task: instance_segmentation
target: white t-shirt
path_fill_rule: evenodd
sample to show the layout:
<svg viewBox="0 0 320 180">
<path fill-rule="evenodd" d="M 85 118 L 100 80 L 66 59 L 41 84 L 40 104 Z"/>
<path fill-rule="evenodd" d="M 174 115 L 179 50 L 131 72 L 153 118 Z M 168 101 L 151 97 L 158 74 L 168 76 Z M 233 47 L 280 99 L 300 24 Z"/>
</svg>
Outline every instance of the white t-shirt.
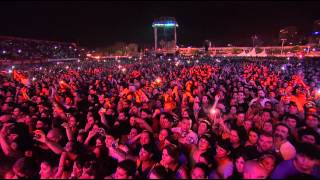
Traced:
<svg viewBox="0 0 320 180">
<path fill-rule="evenodd" d="M 281 155 L 284 160 L 289 160 L 293 159 L 296 155 L 296 150 L 294 146 L 288 141 L 287 141 L 281 145 L 280 150 Z"/>
<path fill-rule="evenodd" d="M 268 101 L 271 102 L 271 100 L 267 98 L 265 98 L 261 101 L 260 102 L 261 106 L 264 107 L 265 107 L 265 103 Z M 259 98 L 254 98 L 254 100 L 253 98 L 249 104 L 250 107 L 254 102 L 255 102 L 259 100 Z"/>
<path fill-rule="evenodd" d="M 197 144 L 198 142 L 198 135 L 194 132 L 192 130 L 188 130 L 190 131 L 183 137 L 180 137 L 179 139 L 179 143 L 180 142 L 184 144 Z M 173 133 L 177 133 L 182 134 L 182 131 L 180 127 L 176 127 L 171 129 Z M 183 143 L 184 142 L 186 143 Z"/>
</svg>

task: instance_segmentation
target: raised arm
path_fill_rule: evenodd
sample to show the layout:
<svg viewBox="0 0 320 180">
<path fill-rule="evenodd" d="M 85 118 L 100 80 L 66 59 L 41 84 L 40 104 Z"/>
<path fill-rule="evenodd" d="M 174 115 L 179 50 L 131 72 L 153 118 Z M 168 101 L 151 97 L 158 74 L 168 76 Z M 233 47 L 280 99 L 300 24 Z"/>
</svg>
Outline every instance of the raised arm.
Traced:
<svg viewBox="0 0 320 180">
<path fill-rule="evenodd" d="M 39 130 L 35 130 L 37 131 L 34 131 L 36 135 L 36 140 L 45 144 L 55 153 L 57 154 L 61 154 L 64 150 L 58 143 L 51 141 L 50 140 L 46 138 L 46 136 L 43 131 Z"/>
</svg>

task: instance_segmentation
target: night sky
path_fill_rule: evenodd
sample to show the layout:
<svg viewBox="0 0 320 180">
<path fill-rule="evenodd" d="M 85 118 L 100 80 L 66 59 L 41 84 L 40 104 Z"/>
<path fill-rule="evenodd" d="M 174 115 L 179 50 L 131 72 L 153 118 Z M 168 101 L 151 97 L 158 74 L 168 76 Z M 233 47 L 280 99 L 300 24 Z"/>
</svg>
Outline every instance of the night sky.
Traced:
<svg viewBox="0 0 320 180">
<path fill-rule="evenodd" d="M 83 46 L 91 48 L 102 47 L 107 46 L 119 41 L 140 43 L 153 45 L 153 30 L 151 26 L 154 19 L 163 16 L 170 16 L 175 17 L 179 25 L 178 31 L 178 44 L 201 46 L 205 39 L 209 39 L 217 46 L 225 46 L 229 43 L 236 45 L 250 45 L 251 41 L 250 36 L 256 33 L 264 42 L 266 46 L 276 40 L 280 29 L 289 26 L 297 26 L 301 34 L 311 33 L 313 21 L 320 19 L 320 3 L 315 1 L 311 2 L 290 2 L 286 1 L 278 2 L 233 2 L 229 1 L 225 2 L 206 1 L 200 2 L 161 2 L 157 1 L 147 2 L 127 2 L 123 1 L 115 2 L 92 1 L 44 2 L 37 1 L 33 2 L 16 2 L 0 2 L 0 14 L 1 20 L 0 35 L 5 36 L 12 36 L 41 39 L 59 41 L 76 42 Z"/>
</svg>

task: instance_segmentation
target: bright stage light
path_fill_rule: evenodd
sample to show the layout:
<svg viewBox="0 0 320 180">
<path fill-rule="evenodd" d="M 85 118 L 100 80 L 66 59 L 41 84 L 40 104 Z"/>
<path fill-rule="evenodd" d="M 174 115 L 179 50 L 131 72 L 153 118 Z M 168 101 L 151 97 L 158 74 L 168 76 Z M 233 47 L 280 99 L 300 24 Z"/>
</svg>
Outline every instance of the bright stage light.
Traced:
<svg viewBox="0 0 320 180">
<path fill-rule="evenodd" d="M 217 112 L 215 108 L 213 108 L 210 110 L 210 114 L 216 114 L 216 112 Z"/>
</svg>

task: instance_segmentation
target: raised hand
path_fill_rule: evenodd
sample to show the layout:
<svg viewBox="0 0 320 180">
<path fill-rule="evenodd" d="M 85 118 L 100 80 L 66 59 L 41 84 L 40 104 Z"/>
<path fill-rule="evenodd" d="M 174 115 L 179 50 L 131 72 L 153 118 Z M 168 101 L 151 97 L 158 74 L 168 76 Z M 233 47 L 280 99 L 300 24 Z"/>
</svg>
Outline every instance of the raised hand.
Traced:
<svg viewBox="0 0 320 180">
<path fill-rule="evenodd" d="M 34 132 L 35 138 L 34 139 L 40 142 L 45 143 L 47 139 L 45 133 L 41 130 L 35 130 Z"/>
</svg>

